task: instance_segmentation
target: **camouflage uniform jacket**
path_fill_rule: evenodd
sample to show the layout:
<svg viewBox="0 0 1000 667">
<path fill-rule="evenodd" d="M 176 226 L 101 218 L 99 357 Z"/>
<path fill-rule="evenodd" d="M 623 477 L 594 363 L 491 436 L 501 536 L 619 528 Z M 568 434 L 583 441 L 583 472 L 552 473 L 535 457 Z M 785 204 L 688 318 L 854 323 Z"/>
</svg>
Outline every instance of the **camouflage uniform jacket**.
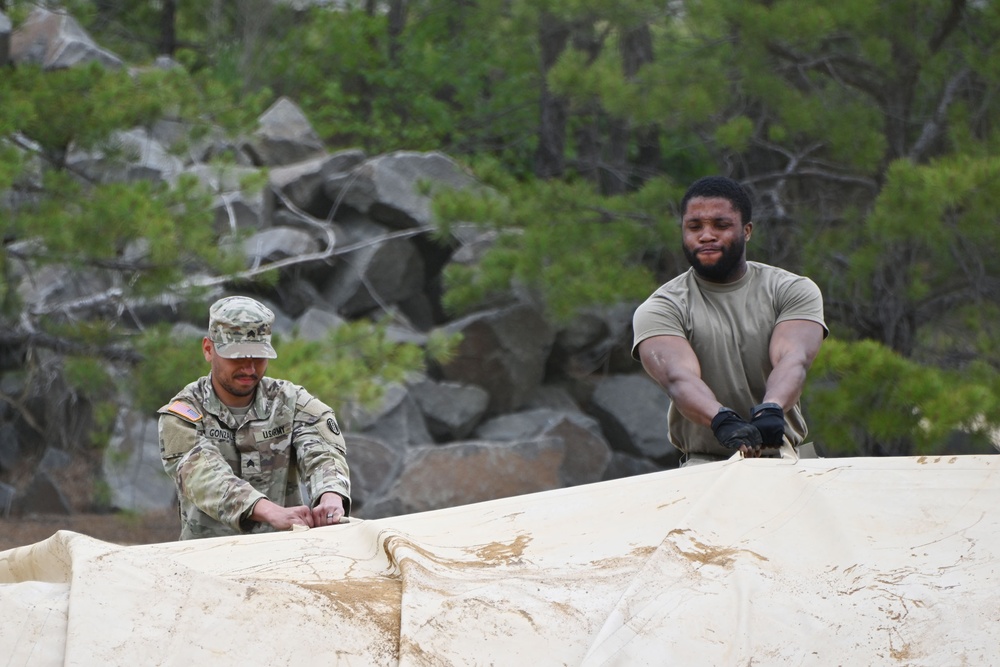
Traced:
<svg viewBox="0 0 1000 667">
<path fill-rule="evenodd" d="M 286 507 L 304 504 L 300 487 L 302 481 L 310 505 L 315 505 L 323 493 L 331 491 L 343 495 L 346 514 L 350 512 L 350 485 L 345 442 L 332 409 L 302 388 L 286 381 L 264 377 L 258 386 L 249 412 L 240 423 L 213 391 L 210 376 L 203 377 L 187 386 L 159 411 L 159 442 L 163 467 L 174 480 L 178 490 L 183 539 L 220 536 L 252 532 L 271 532 L 271 526 L 248 519 L 256 502 L 265 498 Z"/>
</svg>

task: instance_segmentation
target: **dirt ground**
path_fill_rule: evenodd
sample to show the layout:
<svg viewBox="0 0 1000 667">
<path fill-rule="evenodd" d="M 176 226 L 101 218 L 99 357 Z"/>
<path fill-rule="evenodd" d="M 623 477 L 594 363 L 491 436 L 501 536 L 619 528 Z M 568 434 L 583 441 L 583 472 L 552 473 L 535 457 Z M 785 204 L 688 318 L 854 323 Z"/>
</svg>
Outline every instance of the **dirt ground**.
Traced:
<svg viewBox="0 0 1000 667">
<path fill-rule="evenodd" d="M 79 513 L 70 515 L 37 515 L 20 517 L 0 518 L 0 552 L 16 547 L 30 545 L 44 540 L 61 530 L 65 530 L 83 534 L 105 541 L 123 545 L 146 544 L 173 541 L 178 538 L 180 527 L 176 510 L 162 513 L 138 514 L 134 513 L 94 514 Z"/>
</svg>

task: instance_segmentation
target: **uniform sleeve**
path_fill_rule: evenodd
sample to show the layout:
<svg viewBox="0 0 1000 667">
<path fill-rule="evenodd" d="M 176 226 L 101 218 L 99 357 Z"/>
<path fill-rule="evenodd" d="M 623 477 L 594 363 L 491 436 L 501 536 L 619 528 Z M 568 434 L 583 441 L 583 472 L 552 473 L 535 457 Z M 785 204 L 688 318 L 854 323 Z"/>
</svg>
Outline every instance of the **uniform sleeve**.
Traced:
<svg viewBox="0 0 1000 667">
<path fill-rule="evenodd" d="M 300 478 L 305 481 L 312 506 L 317 503 L 321 495 L 327 492 L 336 492 L 344 498 L 345 514 L 349 515 L 351 502 L 349 469 L 347 461 L 346 443 L 332 408 L 302 389 L 297 398 L 292 442 L 298 461 Z"/>
<path fill-rule="evenodd" d="M 815 322 L 823 326 L 824 338 L 829 334 L 824 317 L 824 308 L 821 290 L 811 279 L 801 276 L 782 290 L 777 307 L 777 322 L 793 320 L 806 320 Z"/>
<path fill-rule="evenodd" d="M 633 333 L 634 337 L 631 355 L 634 359 L 639 360 L 637 349 L 641 342 L 654 336 L 667 335 L 677 336 L 686 338 L 687 334 L 679 305 L 672 299 L 658 293 L 654 294 L 638 307 L 633 316 Z"/>
<path fill-rule="evenodd" d="M 202 435 L 196 424 L 185 418 L 169 413 L 161 413 L 158 426 L 162 462 L 166 472 L 175 482 L 179 493 L 205 514 L 237 531 L 248 532 L 254 524 L 245 519 L 256 503 L 265 496 L 234 474 L 232 468 L 212 441 Z"/>
</svg>

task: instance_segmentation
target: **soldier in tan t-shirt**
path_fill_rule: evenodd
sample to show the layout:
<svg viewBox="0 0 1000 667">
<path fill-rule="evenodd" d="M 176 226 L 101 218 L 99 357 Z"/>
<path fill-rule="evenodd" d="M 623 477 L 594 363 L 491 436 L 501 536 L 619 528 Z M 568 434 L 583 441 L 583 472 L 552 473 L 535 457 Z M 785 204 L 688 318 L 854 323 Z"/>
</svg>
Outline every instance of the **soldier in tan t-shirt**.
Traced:
<svg viewBox="0 0 1000 667">
<path fill-rule="evenodd" d="M 274 314 L 257 300 L 236 296 L 219 300 L 211 307 L 208 335 L 202 341 L 202 352 L 211 366 L 211 373 L 189 384 L 159 411 L 159 438 L 163 467 L 174 480 L 178 489 L 182 539 L 284 530 L 296 525 L 314 527 L 338 524 L 350 509 L 350 485 L 345 441 L 332 409 L 292 382 L 264 377 L 269 359 L 277 357 L 270 340 Z"/>
<path fill-rule="evenodd" d="M 684 464 L 722 460 L 738 450 L 748 457 L 760 456 L 762 449 L 801 445 L 808 431 L 798 403 L 807 373 L 828 331 L 824 321 L 822 295 L 813 281 L 779 268 L 746 260 L 746 245 L 752 234 L 752 207 L 747 193 L 736 181 L 722 177 L 707 177 L 693 182 L 681 202 L 682 250 L 693 267 L 660 287 L 636 311 L 633 319 L 634 341 L 632 352 L 650 376 L 663 387 L 671 400 L 667 418 L 671 442 L 684 453 Z"/>
</svg>

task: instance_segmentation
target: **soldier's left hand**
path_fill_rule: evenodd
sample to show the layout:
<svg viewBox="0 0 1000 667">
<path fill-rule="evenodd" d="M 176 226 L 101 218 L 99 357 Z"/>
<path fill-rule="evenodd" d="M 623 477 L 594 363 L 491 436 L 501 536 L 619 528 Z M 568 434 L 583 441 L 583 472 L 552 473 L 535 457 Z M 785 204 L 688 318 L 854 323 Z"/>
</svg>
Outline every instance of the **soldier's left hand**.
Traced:
<svg viewBox="0 0 1000 667">
<path fill-rule="evenodd" d="M 318 504 L 312 510 L 312 514 L 315 526 L 319 527 L 338 524 L 345 513 L 343 502 L 343 498 L 338 494 L 333 492 L 327 492 L 322 495 Z"/>
</svg>

